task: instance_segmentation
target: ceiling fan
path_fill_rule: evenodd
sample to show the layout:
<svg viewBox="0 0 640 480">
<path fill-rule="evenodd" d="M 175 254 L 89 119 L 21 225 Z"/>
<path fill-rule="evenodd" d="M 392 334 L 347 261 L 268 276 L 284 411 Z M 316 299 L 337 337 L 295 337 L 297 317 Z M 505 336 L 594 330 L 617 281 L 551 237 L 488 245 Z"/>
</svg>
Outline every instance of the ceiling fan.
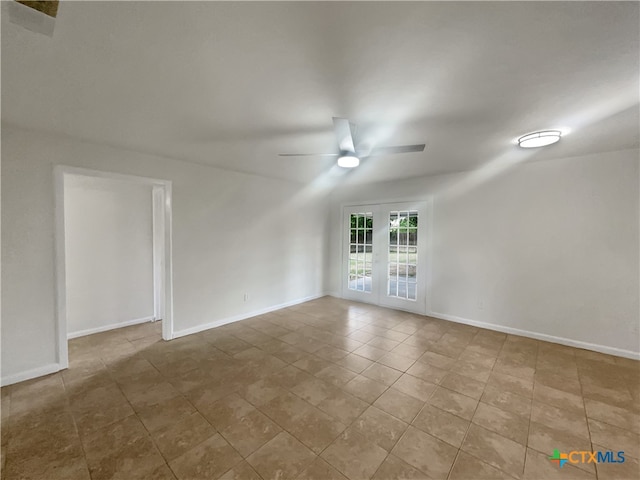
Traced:
<svg viewBox="0 0 640 480">
<path fill-rule="evenodd" d="M 338 157 L 338 166 L 346 168 L 353 168 L 359 165 L 360 159 L 372 156 L 386 155 L 403 153 L 420 152 L 424 151 L 425 144 L 405 145 L 370 148 L 359 144 L 356 148 L 355 137 L 356 124 L 350 123 L 348 119 L 336 117 L 333 118 L 334 131 L 338 146 L 338 153 L 280 153 L 279 156 L 311 156 Z"/>
</svg>

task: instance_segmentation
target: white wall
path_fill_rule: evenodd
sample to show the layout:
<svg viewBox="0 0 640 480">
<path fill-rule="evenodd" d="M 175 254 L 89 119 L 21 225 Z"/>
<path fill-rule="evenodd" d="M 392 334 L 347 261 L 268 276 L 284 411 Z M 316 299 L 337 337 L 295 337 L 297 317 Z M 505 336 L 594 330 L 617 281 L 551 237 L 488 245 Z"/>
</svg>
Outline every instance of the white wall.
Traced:
<svg viewBox="0 0 640 480">
<path fill-rule="evenodd" d="M 510 328 L 594 345 L 602 351 L 633 356 L 640 352 L 639 326 L 639 151 L 630 150 L 514 165 L 503 159 L 480 171 L 345 188 L 332 195 L 332 215 L 330 291 L 338 293 L 340 289 L 340 221 L 342 204 L 381 200 L 433 198 L 431 303 L 433 315 L 459 321 L 482 322 L 503 330 Z"/>
<path fill-rule="evenodd" d="M 300 184 L 233 172 L 17 128 L 2 125 L 2 377 L 5 384 L 56 369 L 55 331 L 53 167 L 58 164 L 171 180 L 173 199 L 173 264 L 174 328 L 178 334 L 198 329 L 210 323 L 323 294 L 327 264 L 327 207 L 326 192 L 313 190 Z M 249 302 L 242 301 L 244 292 L 249 293 Z"/>
<path fill-rule="evenodd" d="M 153 289 L 152 186 L 117 180 L 65 174 L 64 191 L 67 331 L 70 336 L 78 336 L 121 326 L 137 320 L 151 320 L 154 314 Z"/>
<path fill-rule="evenodd" d="M 349 186 L 332 193 L 329 216 L 327 193 L 297 184 L 207 167 L 2 125 L 2 300 L 2 378 L 4 384 L 55 370 L 57 364 L 54 277 L 53 167 L 60 164 L 170 180 L 173 184 L 174 322 L 177 333 L 196 330 L 210 323 L 322 294 L 325 290 L 338 291 L 340 279 L 340 204 L 348 202 L 434 197 L 432 306 L 437 314 L 565 338 L 629 352 L 640 352 L 637 330 L 639 302 L 639 174 L 637 150 L 529 163 L 497 172 L 492 169 L 462 174 L 423 178 L 365 186 Z M 243 302 L 243 293 L 250 293 L 250 302 Z M 478 298 L 484 299 L 484 309 L 478 309 Z"/>
</svg>

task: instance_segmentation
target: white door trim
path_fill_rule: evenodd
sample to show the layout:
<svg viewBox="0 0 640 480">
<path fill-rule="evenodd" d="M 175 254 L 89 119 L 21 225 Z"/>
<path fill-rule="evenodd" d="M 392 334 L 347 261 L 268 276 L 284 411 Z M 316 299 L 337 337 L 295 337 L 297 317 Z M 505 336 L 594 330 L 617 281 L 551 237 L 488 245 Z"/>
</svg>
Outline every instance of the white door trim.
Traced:
<svg viewBox="0 0 640 480">
<path fill-rule="evenodd" d="M 165 202 L 165 192 L 163 186 L 153 185 L 152 189 L 153 241 L 153 284 L 154 308 L 153 321 L 163 319 L 165 310 L 165 301 L 163 293 L 163 287 L 165 274 L 164 269 L 165 263 L 164 259 L 165 241 L 163 233 L 165 228 L 165 220 L 162 214 Z"/>
<path fill-rule="evenodd" d="M 370 211 L 374 225 L 373 234 L 375 238 L 377 232 L 376 227 L 378 220 L 378 205 L 355 205 L 342 208 L 342 231 L 341 235 L 342 241 L 342 265 L 340 270 L 342 279 L 341 288 L 341 296 L 346 299 L 368 303 L 379 304 L 379 291 L 373 284 L 371 292 L 352 290 L 348 289 L 348 282 L 350 266 L 350 243 L 348 239 L 350 232 L 350 218 L 353 213 L 365 213 L 365 211 Z M 379 273 L 377 270 L 379 266 L 375 259 L 379 248 L 375 240 L 371 254 L 372 262 L 372 278 L 377 278 Z"/>
<path fill-rule="evenodd" d="M 66 295 L 64 192 L 65 175 L 76 175 L 117 180 L 152 186 L 153 243 L 154 319 L 162 319 L 162 335 L 164 340 L 173 339 L 173 323 L 172 254 L 172 181 L 61 165 L 54 166 L 55 274 L 57 347 L 57 358 L 60 369 L 68 368 L 67 320 Z"/>
<path fill-rule="evenodd" d="M 431 312 L 432 299 L 431 295 L 432 279 L 433 247 L 433 195 L 421 198 L 401 198 L 394 199 L 344 202 L 340 204 L 341 212 L 341 230 L 340 234 L 341 264 L 339 271 L 341 276 L 340 289 L 340 297 L 343 298 L 387 307 L 417 313 L 415 308 L 404 308 L 400 305 L 383 305 L 381 301 L 382 293 L 378 291 L 379 295 L 370 294 L 369 301 L 361 295 L 354 296 L 347 292 L 346 284 L 348 276 L 348 271 L 346 253 L 347 223 L 348 217 L 352 210 L 365 209 L 374 212 L 374 224 L 380 222 L 380 213 L 383 207 L 394 205 L 414 205 L 422 208 L 426 222 L 426 234 L 422 237 L 425 241 L 421 244 L 425 252 L 426 262 L 420 265 L 424 271 L 425 291 L 424 304 L 417 305 L 420 314 L 427 315 Z M 381 262 L 374 262 L 374 268 L 380 276 Z M 374 239 L 376 235 L 374 226 Z M 379 252 L 384 255 L 387 252 Z M 381 244 L 378 243 L 378 250 Z M 386 275 L 386 270 L 382 273 Z"/>
<path fill-rule="evenodd" d="M 428 246 L 428 204 L 424 201 L 415 201 L 411 202 L 387 203 L 379 206 L 380 219 L 379 223 L 383 228 L 379 243 L 383 251 L 383 273 L 379 278 L 380 299 L 378 304 L 384 307 L 404 310 L 423 315 L 427 314 L 428 282 L 428 271 L 431 261 Z M 418 237 L 417 248 L 418 254 L 416 299 L 412 301 L 401 298 L 393 297 L 387 294 L 387 290 L 389 237 L 389 213 L 396 210 L 403 211 L 415 210 L 419 212 Z"/>
</svg>

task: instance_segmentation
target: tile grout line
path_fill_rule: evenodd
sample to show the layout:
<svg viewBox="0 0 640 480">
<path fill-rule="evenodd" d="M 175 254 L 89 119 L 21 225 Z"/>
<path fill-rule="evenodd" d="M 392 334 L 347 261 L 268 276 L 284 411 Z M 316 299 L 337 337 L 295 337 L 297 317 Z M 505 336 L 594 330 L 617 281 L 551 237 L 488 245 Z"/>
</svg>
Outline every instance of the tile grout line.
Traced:
<svg viewBox="0 0 640 480">
<path fill-rule="evenodd" d="M 157 453 L 162 459 L 167 467 L 171 472 L 175 474 L 169 465 L 168 462 L 156 444 L 151 433 L 140 417 L 139 418 L 138 411 L 134 407 L 130 400 L 125 393 L 120 384 L 112 375 L 111 370 L 107 367 L 108 373 L 131 408 L 133 412 L 133 414 L 140 423 L 147 433 L 147 435 Z M 162 374 L 152 362 L 147 359 L 142 355 L 145 360 L 146 361 L 164 378 L 166 378 Z M 128 416 L 123 419 L 118 420 L 108 425 L 118 422 L 128 418 Z M 141 352 L 136 349 L 136 353 L 133 355 L 136 355 Z"/>
<path fill-rule="evenodd" d="M 421 381 L 426 381 L 409 373 L 408 370 L 418 363 L 420 358 L 426 353 L 432 351 L 431 348 L 441 340 L 444 335 L 450 333 L 455 337 L 459 332 L 462 338 L 464 338 L 464 329 L 448 329 L 438 335 L 438 340 L 424 340 L 424 343 L 420 342 L 421 346 L 417 348 L 415 344 L 405 343 L 412 338 L 422 338 L 415 335 L 423 329 L 418 329 L 410 334 L 393 329 L 405 322 L 409 321 L 408 319 L 403 321 L 395 318 L 392 320 L 385 320 L 384 315 L 386 314 L 386 310 L 380 314 L 370 317 L 368 323 L 365 322 L 361 327 L 351 332 L 352 333 L 362 331 L 365 333 L 369 333 L 373 336 L 366 342 L 360 342 L 357 340 L 353 339 L 347 334 L 340 333 L 335 335 L 346 340 L 350 339 L 354 341 L 362 344 L 361 346 L 367 345 L 376 338 L 381 338 L 396 342 L 398 341 L 393 338 L 384 335 L 381 331 L 384 330 L 388 332 L 398 332 L 407 335 L 405 339 L 401 341 L 390 350 L 382 349 L 386 352 L 384 355 L 376 360 L 366 359 L 372 362 L 371 365 L 364 369 L 360 372 L 356 372 L 350 369 L 338 364 L 336 360 L 328 360 L 321 357 L 317 357 L 333 365 L 337 365 L 355 374 L 354 378 L 361 376 L 369 378 L 361 374 L 373 365 L 378 365 L 398 371 L 400 375 L 391 385 L 384 384 L 386 388 L 370 402 L 366 401 L 366 408 L 357 416 L 332 440 L 317 455 L 314 450 L 309 449 L 314 455 L 313 460 L 300 472 L 298 476 L 302 475 L 305 469 L 319 457 L 320 457 L 323 452 L 333 444 L 340 435 L 354 424 L 370 407 L 375 406 L 374 403 L 382 396 L 392 388 L 404 374 Z M 325 324 L 336 327 L 342 323 L 346 323 L 343 321 L 329 319 L 333 316 L 339 317 L 346 314 L 336 310 L 336 313 L 333 313 L 327 317 L 317 317 L 313 315 L 308 315 L 309 319 L 306 318 L 302 320 L 290 319 L 285 315 L 281 315 L 279 318 L 297 322 L 301 325 L 298 328 L 287 333 L 281 334 L 279 337 L 271 335 L 249 325 L 246 325 L 242 328 L 250 329 L 250 332 L 256 332 L 256 334 L 264 335 L 269 337 L 273 340 L 277 340 L 295 348 L 295 344 L 290 344 L 281 340 L 280 337 L 284 335 L 304 329 L 300 335 L 304 336 L 320 344 L 328 346 L 332 348 L 338 348 L 342 349 L 345 347 L 338 347 L 338 343 L 334 342 L 324 334 L 331 334 L 331 328 L 321 328 L 322 322 L 328 322 Z M 410 347 L 422 349 L 427 342 L 429 343 L 429 347 L 425 349 L 419 357 L 415 359 L 410 359 L 414 361 L 407 369 L 399 370 L 393 367 L 380 362 L 380 359 L 389 354 L 394 352 L 394 350 L 402 345 L 406 345 Z M 405 422 L 408 426 L 403 433 L 387 452 L 384 458 L 373 474 L 374 475 L 379 471 L 381 466 L 385 463 L 390 456 L 392 451 L 405 436 L 409 428 L 413 426 L 413 423 L 420 414 L 424 411 L 435 392 L 437 388 L 441 388 L 465 396 L 468 396 L 442 385 L 438 382 L 434 382 L 436 387 L 429 395 L 427 401 L 421 403 L 423 404 L 418 411 L 409 422 Z M 534 365 L 535 364 L 534 370 L 533 387 L 530 397 L 531 405 L 529 413 L 529 420 L 527 428 L 527 440 L 525 446 L 525 454 L 523 468 L 526 464 L 527 456 L 527 452 L 529 448 L 529 435 L 531 431 L 533 401 L 535 393 L 537 364 L 541 355 L 541 345 L 546 342 L 535 341 L 536 348 L 535 357 Z M 477 411 L 482 400 L 486 392 L 486 389 L 489 384 L 489 376 L 486 381 L 483 382 L 484 386 L 475 406 L 475 408 L 463 437 L 460 447 L 457 447 L 456 453 L 446 478 L 451 476 L 454 467 L 460 455 L 464 442 L 467 437 Z M 138 415 L 138 413 L 131 403 L 128 396 L 124 394 L 124 391 L 120 383 L 112 376 L 110 368 L 105 366 L 110 379 L 113 381 L 118 388 L 120 392 L 125 398 L 127 402 L 133 411 L 133 415 L 135 415 L 139 422 L 142 423 L 143 427 L 152 441 L 155 449 L 163 459 L 165 464 L 168 466 L 168 462 L 160 452 L 155 442 L 151 433 Z M 243 330 L 236 330 L 230 331 L 225 330 L 223 335 L 228 335 L 241 341 L 249 346 L 248 348 L 258 349 L 268 355 L 279 358 L 260 347 L 266 342 L 261 342 L 259 336 L 253 338 L 252 342 L 248 342 L 239 337 L 236 337 L 233 332 L 242 334 Z M 589 425 L 589 418 L 587 414 L 586 403 L 586 398 L 584 395 L 584 379 L 578 368 L 578 380 L 580 387 L 582 407 L 582 411 L 587 422 L 587 426 L 591 447 L 593 450 L 593 442 L 591 436 L 591 429 Z M 494 358 L 494 362 L 489 372 L 498 372 L 495 368 L 499 360 L 501 354 L 505 349 L 509 335 L 505 335 L 505 340 L 503 340 L 499 351 Z M 80 439 L 77 423 L 74 415 L 71 413 L 73 424 L 83 452 L 85 462 L 85 466 L 88 470 L 88 464 L 84 447 L 84 442 Z M 287 387 L 283 390 L 299 398 L 321 412 L 330 417 L 335 421 L 341 422 L 340 420 L 324 411 L 318 407 L 303 399 Z M 475 329 L 475 332 L 473 336 L 465 345 L 461 352 L 459 352 L 457 358 L 453 362 L 459 362 L 461 353 L 470 347 L 472 343 L 476 340 L 482 329 Z M 157 366 L 141 353 L 146 349 L 139 350 L 134 346 L 135 355 L 140 354 L 162 377 L 166 382 L 168 378 L 159 371 Z M 344 384 L 338 387 L 332 382 L 328 382 L 324 379 L 307 372 L 313 378 L 327 383 L 338 388 L 347 395 L 353 396 L 361 401 L 362 399 L 353 395 L 349 392 L 343 390 Z M 204 417 L 205 421 L 212 426 L 216 434 L 220 435 L 244 461 L 246 461 L 245 457 L 241 454 L 231 445 L 217 428 L 215 428 L 208 419 Z M 68 382 L 61 373 L 60 376 L 64 388 L 66 404 L 70 407 L 68 391 Z M 202 415 L 200 411 L 181 388 L 179 391 L 180 396 L 186 399 L 187 403 L 197 412 Z M 274 424 L 290 435 L 299 442 L 306 447 L 305 443 L 301 441 L 293 434 L 274 421 Z M 13 390 L 12 388 L 9 392 L 9 419 L 12 415 L 11 409 L 12 403 L 11 401 Z M 515 370 L 508 372 L 499 372 L 507 377 L 520 378 L 514 374 Z M 293 365 L 291 362 L 280 359 L 286 364 L 276 370 L 277 371 Z M 364 322 L 365 317 L 371 312 L 364 311 L 358 315 Z M 448 374 L 455 373 L 462 375 L 466 378 L 473 378 L 457 372 L 453 372 L 450 367 L 446 369 Z M 543 405 L 551 405 L 561 410 L 565 410 L 552 404 L 551 404 L 544 400 L 538 400 Z M 215 345 L 207 341 L 206 341 L 208 348 L 220 351 Z M 272 421 L 274 420 L 257 407 L 257 406 L 253 405 L 260 413 L 264 415 Z M 392 413 L 387 412 L 383 410 L 386 414 L 403 422 L 405 421 L 397 417 Z M 289 331 L 290 328 L 270 322 L 271 324 Z M 351 354 L 359 356 L 353 352 L 361 347 L 356 347 L 355 349 L 347 350 L 349 355 Z M 123 419 L 119 419 L 100 428 L 106 428 Z M 619 427 L 612 425 L 605 421 L 601 423 L 628 431 L 623 427 Z M 260 450 L 268 441 L 255 449 L 254 452 Z M 317 354 L 304 351 L 306 355 L 317 356 Z M 226 357 L 232 358 L 234 357 L 223 351 Z M 439 440 L 438 437 L 433 436 L 427 432 L 422 432 Z M 229 470 L 234 468 L 242 461 L 238 461 L 238 463 L 231 467 Z M 224 398 L 233 393 L 237 393 L 237 391 L 229 392 Z M 627 391 L 631 394 L 631 398 L 634 398 L 627 385 Z M 599 478 L 598 471 L 596 465 L 596 478 Z M 133 345 L 133 342 L 127 338 L 126 341 Z M 363 330 L 370 326 L 370 332 Z M 291 324 L 287 321 L 282 320 L 284 323 Z M 247 333 L 251 337 L 254 333 Z M 268 378 L 275 371 L 267 375 Z M 378 348 L 373 345 L 369 345 L 373 348 Z M 430 365 L 432 365 L 426 362 L 419 362 Z M 170 467 L 167 468 L 175 474 Z M 370 333 L 375 329 L 376 333 Z M 437 409 L 440 410 L 437 406 L 432 406 Z M 477 459 L 485 463 L 483 459 Z M 575 352 L 572 357 L 576 358 Z M 306 314 L 301 311 L 302 316 Z M 182 372 L 179 376 L 181 378 L 183 374 Z M 203 442 L 199 442 L 196 446 L 201 444 Z M 249 338 L 245 335 L 240 335 L 244 337 Z M 263 378 L 261 375 L 259 382 Z M 414 398 L 411 394 L 409 397 Z M 247 456 L 247 457 L 254 453 L 253 452 Z M 194 367 L 195 371 L 198 367 Z M 297 317 L 299 314 L 295 313 Z M 537 452 L 539 450 L 533 449 Z M 496 406 L 495 408 L 501 409 Z M 209 439 L 205 439 L 204 442 Z M 194 445 L 190 449 L 195 447 Z M 223 475 L 227 473 L 226 471 Z M 259 473 L 258 475 L 262 477 Z"/>
<path fill-rule="evenodd" d="M 104 367 L 105 367 L 106 373 L 131 408 L 133 413 L 124 417 L 125 418 L 118 419 L 103 426 L 95 432 L 91 432 L 94 434 L 103 429 L 105 429 L 116 423 L 126 419 L 127 417 L 135 416 L 145 429 L 157 452 L 166 464 L 167 462 L 155 444 L 151 435 L 142 421 L 140 420 L 136 411 L 129 399 L 125 394 L 117 380 L 113 376 L 111 370 L 103 357 L 101 355 L 100 360 Z M 85 462 L 91 478 L 93 478 L 93 474 L 91 472 L 86 454 L 85 442 L 77 429 L 77 423 L 74 415 L 72 413 L 72 417 L 78 433 L 78 437 L 85 456 Z M 133 347 L 135 351 L 134 355 L 140 353 L 139 352 L 128 338 L 123 339 Z M 66 392 L 67 392 L 67 383 L 64 378 L 64 374 L 61 374 L 61 378 Z M 70 400 L 67 393 L 66 396 L 68 401 Z M 152 367 L 155 368 L 155 366 L 149 362 Z"/>
<path fill-rule="evenodd" d="M 67 381 L 64 380 L 64 375 L 60 375 L 63 384 L 65 395 L 66 400 L 69 405 L 70 414 L 73 422 L 74 426 L 83 454 L 85 462 L 86 469 L 89 475 L 89 479 L 93 477 L 90 469 L 84 442 L 83 443 L 82 438 L 80 435 L 75 416 L 72 411 L 71 405 L 68 392 L 67 385 Z M 101 357 L 100 361 L 104 364 Z"/>
<path fill-rule="evenodd" d="M 591 427 L 589 423 L 589 419 L 586 407 L 583 384 L 582 377 L 579 366 L 577 364 L 577 358 L 576 360 L 576 367 L 578 375 L 578 381 L 580 385 L 581 399 L 583 406 L 587 428 L 587 431 L 589 435 L 589 440 L 591 451 L 593 451 L 593 442 L 591 432 Z M 594 468 L 596 480 L 599 480 L 599 470 L 597 464 L 594 464 Z"/>
<path fill-rule="evenodd" d="M 484 381 L 484 388 L 472 415 L 462 440 L 456 452 L 456 454 L 447 475 L 447 479 L 449 479 L 462 449 L 463 444 L 466 439 L 473 423 L 473 419 L 480 403 L 482 397 L 486 388 L 488 382 L 488 378 L 486 383 Z M 497 361 L 497 356 L 496 360 L 492 366 L 490 372 L 493 371 L 494 366 Z M 478 331 L 474 337 L 474 338 L 478 336 Z M 506 339 L 503 343 L 503 346 L 506 341 Z"/>
<path fill-rule="evenodd" d="M 527 459 L 529 447 L 529 438 L 531 429 L 531 425 L 533 413 L 533 402 L 535 395 L 535 388 L 536 384 L 535 377 L 535 373 L 537 370 L 537 366 L 539 351 L 539 343 L 536 342 L 536 357 L 534 370 L 533 383 L 531 397 L 531 408 L 529 414 L 529 420 L 527 428 L 527 434 L 525 448 L 525 452 L 522 475 L 524 476 L 526 469 Z"/>
</svg>

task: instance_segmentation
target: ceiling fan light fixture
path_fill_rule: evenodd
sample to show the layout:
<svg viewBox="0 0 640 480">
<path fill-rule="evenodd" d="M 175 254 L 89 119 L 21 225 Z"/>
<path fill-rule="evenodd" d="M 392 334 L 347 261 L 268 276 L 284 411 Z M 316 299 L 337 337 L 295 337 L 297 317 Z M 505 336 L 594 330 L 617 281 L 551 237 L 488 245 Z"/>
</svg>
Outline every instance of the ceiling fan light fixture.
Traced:
<svg viewBox="0 0 640 480">
<path fill-rule="evenodd" d="M 359 158 L 353 155 L 343 155 L 339 157 L 337 162 L 338 166 L 345 168 L 354 168 L 358 166 L 360 162 Z"/>
<path fill-rule="evenodd" d="M 535 148 L 550 145 L 559 141 L 562 135 L 562 132 L 558 130 L 546 130 L 542 131 L 534 132 L 523 136 L 518 139 L 518 145 L 522 148 Z"/>
</svg>

